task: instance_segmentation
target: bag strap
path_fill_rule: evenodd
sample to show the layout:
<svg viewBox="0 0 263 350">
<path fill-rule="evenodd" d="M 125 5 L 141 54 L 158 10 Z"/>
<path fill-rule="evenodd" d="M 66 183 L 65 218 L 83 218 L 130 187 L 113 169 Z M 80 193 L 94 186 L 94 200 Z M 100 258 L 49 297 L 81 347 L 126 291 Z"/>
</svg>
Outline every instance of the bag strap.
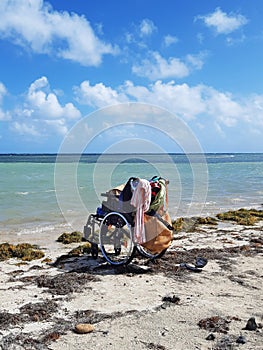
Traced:
<svg viewBox="0 0 263 350">
<path fill-rule="evenodd" d="M 156 217 L 159 221 L 163 223 L 169 230 L 173 231 L 173 227 L 170 224 L 170 223 L 163 219 L 162 216 L 152 209 L 152 210 L 149 211 L 145 213 L 147 215 Z"/>
</svg>

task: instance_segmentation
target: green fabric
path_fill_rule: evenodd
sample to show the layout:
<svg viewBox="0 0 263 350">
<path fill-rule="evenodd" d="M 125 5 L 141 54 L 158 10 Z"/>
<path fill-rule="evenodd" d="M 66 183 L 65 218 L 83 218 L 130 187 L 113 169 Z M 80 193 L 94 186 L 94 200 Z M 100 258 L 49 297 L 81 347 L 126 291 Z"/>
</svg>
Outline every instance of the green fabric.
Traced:
<svg viewBox="0 0 263 350">
<path fill-rule="evenodd" d="M 165 180 L 161 179 L 160 178 L 159 183 L 161 187 L 160 190 L 157 194 L 154 200 L 151 204 L 149 210 L 153 210 L 156 211 L 162 206 L 165 204 L 166 192 L 166 187 Z"/>
</svg>

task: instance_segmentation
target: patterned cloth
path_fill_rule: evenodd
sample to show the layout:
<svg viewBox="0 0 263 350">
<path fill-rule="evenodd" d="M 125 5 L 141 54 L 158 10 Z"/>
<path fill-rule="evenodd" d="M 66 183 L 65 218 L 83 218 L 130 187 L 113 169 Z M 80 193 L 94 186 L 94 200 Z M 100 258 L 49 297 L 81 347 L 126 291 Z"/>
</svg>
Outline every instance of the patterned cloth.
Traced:
<svg viewBox="0 0 263 350">
<path fill-rule="evenodd" d="M 151 186 L 149 181 L 144 179 L 139 179 L 138 185 L 136 187 L 133 193 L 131 200 L 131 204 L 136 208 L 135 221 L 134 233 L 135 239 L 139 244 L 146 242 L 146 238 L 144 224 L 144 213 L 148 211 L 150 206 L 151 200 Z"/>
</svg>

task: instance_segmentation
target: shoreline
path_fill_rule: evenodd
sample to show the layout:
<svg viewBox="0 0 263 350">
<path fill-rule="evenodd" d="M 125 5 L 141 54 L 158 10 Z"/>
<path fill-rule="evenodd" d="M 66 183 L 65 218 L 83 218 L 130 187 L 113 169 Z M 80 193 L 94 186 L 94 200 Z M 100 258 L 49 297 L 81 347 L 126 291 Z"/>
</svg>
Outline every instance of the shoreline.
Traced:
<svg viewBox="0 0 263 350">
<path fill-rule="evenodd" d="M 104 264 L 102 258 L 95 260 L 88 255 L 68 257 L 68 252 L 80 244 L 76 243 L 64 245 L 55 241 L 59 235 L 38 245 L 44 250 L 45 255 L 52 263 L 45 262 L 41 259 L 21 264 L 21 260 L 15 259 L 0 261 L 0 348 L 7 350 L 20 349 L 83 349 L 96 347 L 98 349 L 137 349 L 190 350 L 227 349 L 262 350 L 263 336 L 262 286 L 263 250 L 263 219 L 252 225 L 240 225 L 231 221 L 220 221 L 218 226 L 198 223 L 192 231 L 184 228 L 176 233 L 171 246 L 162 259 L 153 264 L 145 259 L 138 257 L 125 268 L 114 268 Z M 209 259 L 207 264 L 199 274 L 179 266 L 179 263 L 186 262 L 191 264 L 198 255 Z M 77 323 L 91 323 L 95 330 L 88 334 L 77 334 L 74 329 Z M 244 329 L 250 317 L 255 317 L 257 328 L 253 330 Z M 33 244 L 38 242 L 36 237 L 19 236 Z"/>
<path fill-rule="evenodd" d="M 83 221 L 83 217 L 76 219 L 70 223 L 66 222 L 65 218 L 62 222 L 52 223 L 38 224 L 32 223 L 22 224 L 19 229 L 16 228 L 10 229 L 10 227 L 3 225 L 4 229 L 0 227 L 0 234 L 1 242 L 17 243 L 21 243 L 29 241 L 33 241 L 35 245 L 36 244 L 41 245 L 42 240 L 44 243 L 49 242 L 50 245 L 56 238 L 56 237 L 64 232 L 69 232 L 76 231 L 83 232 L 85 226 L 87 221 L 88 213 Z M 254 209 L 259 211 L 263 210 L 263 203 L 261 204 L 241 206 L 235 205 L 237 206 L 227 206 L 221 210 L 207 213 L 207 212 L 200 215 L 173 215 L 174 211 L 167 209 L 170 214 L 172 221 L 175 221 L 182 218 L 188 220 L 208 217 L 215 218 L 219 215 L 225 212 L 232 211 L 236 211 L 242 209 L 249 210 Z"/>
</svg>

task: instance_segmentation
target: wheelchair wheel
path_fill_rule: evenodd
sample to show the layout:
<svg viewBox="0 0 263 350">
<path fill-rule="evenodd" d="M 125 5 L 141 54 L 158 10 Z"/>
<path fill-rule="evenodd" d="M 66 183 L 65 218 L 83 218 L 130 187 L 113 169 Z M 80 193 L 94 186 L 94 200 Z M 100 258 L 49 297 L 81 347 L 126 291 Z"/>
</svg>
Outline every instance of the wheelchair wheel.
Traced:
<svg viewBox="0 0 263 350">
<path fill-rule="evenodd" d="M 126 219 L 123 215 L 117 212 L 111 212 L 105 216 L 101 223 L 100 228 L 100 232 L 99 236 L 100 242 L 100 248 L 102 253 L 104 257 L 110 264 L 115 265 L 121 265 L 128 264 L 133 258 L 136 252 L 136 248 L 133 242 L 132 230 L 130 225 Z"/>
<path fill-rule="evenodd" d="M 160 258 L 164 255 L 167 250 L 168 249 L 165 249 L 159 253 L 152 253 L 151 251 L 144 247 L 140 245 L 137 245 L 136 247 L 138 252 L 144 257 L 147 258 L 152 259 L 156 259 Z"/>
</svg>

